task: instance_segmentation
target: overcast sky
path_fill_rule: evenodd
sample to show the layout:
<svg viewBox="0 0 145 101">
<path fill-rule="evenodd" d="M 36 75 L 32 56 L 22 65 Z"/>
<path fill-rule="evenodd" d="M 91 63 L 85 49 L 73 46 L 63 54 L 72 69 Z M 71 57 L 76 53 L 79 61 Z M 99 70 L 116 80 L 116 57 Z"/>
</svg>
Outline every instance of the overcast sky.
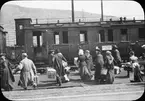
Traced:
<svg viewBox="0 0 145 101">
<path fill-rule="evenodd" d="M 139 3 L 134 1 L 120 0 L 103 0 L 103 7 L 104 15 L 109 15 L 116 16 L 120 17 L 120 16 L 124 17 L 124 16 L 133 18 L 134 17 L 142 19 L 144 19 L 144 13 L 143 9 Z M 26 7 L 39 8 L 56 9 L 67 10 L 71 10 L 71 0 L 53 0 L 38 1 L 26 0 L 28 1 L 20 0 L 22 1 L 18 0 L 20 1 L 10 1 L 4 4 L 3 7 L 6 4 L 14 4 Z M 75 11 L 81 11 L 93 13 L 101 14 L 101 1 L 99 0 L 74 0 L 74 7 Z"/>
</svg>

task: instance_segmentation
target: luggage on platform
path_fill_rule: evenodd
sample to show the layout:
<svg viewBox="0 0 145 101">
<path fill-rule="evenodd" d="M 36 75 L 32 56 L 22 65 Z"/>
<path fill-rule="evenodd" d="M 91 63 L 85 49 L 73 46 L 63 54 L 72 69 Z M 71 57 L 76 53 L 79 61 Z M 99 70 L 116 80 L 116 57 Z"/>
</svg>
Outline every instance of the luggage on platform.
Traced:
<svg viewBox="0 0 145 101">
<path fill-rule="evenodd" d="M 134 81 L 134 72 L 129 72 L 129 77 L 130 81 Z"/>
<path fill-rule="evenodd" d="M 101 71 L 101 75 L 107 75 L 107 71 L 109 71 L 105 68 L 102 68 Z"/>
<path fill-rule="evenodd" d="M 119 74 L 120 72 L 120 67 L 116 66 L 114 66 L 114 74 Z"/>
<path fill-rule="evenodd" d="M 56 70 L 54 68 L 48 67 L 47 70 L 47 77 L 51 79 L 56 79 Z"/>
<path fill-rule="evenodd" d="M 39 83 L 39 76 L 38 75 L 34 75 L 34 82 L 37 86 Z"/>
</svg>

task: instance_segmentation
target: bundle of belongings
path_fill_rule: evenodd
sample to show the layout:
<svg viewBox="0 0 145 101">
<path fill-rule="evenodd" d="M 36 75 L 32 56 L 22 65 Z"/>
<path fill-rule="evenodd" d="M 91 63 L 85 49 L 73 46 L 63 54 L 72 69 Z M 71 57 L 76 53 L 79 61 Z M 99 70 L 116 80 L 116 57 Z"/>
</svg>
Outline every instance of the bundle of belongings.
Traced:
<svg viewBox="0 0 145 101">
<path fill-rule="evenodd" d="M 71 81 L 70 80 L 68 77 L 70 73 L 70 67 L 69 67 L 67 62 L 63 61 L 62 62 L 63 66 L 65 70 L 64 81 L 69 82 L 67 81 Z"/>
</svg>

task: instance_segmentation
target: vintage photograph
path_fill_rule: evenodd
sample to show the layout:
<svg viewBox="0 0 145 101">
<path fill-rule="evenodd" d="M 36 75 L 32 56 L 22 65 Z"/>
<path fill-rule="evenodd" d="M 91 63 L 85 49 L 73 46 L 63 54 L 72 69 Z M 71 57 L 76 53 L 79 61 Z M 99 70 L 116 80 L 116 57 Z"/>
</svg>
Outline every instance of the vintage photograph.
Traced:
<svg viewBox="0 0 145 101">
<path fill-rule="evenodd" d="M 132 0 L 45 0 L 41 1 L 37 0 L 17 0 L 5 2 L 1 7 L 0 12 L 0 85 L 3 98 L 14 101 L 91 101 L 110 100 L 108 101 L 117 100 L 136 100 L 141 99 L 145 89 L 145 20 L 144 11 L 140 3 Z"/>
</svg>

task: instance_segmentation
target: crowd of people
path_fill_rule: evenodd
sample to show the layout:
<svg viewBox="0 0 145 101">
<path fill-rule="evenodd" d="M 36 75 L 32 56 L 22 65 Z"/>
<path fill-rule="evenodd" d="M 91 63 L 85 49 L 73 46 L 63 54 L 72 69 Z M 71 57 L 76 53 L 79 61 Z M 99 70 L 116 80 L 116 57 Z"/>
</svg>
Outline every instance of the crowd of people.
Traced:
<svg viewBox="0 0 145 101">
<path fill-rule="evenodd" d="M 80 71 L 80 76 L 83 81 L 90 80 L 91 80 L 93 76 L 97 84 L 98 83 L 107 83 L 112 84 L 114 81 L 115 76 L 114 75 L 114 65 L 119 66 L 121 66 L 121 61 L 120 52 L 118 50 L 116 45 L 114 45 L 113 48 L 113 53 L 112 55 L 111 51 L 106 51 L 105 56 L 102 55 L 100 47 L 99 49 L 97 46 L 95 50 L 96 54 L 95 58 L 92 58 L 92 55 L 91 55 L 89 50 L 86 50 L 84 53 L 83 49 L 80 48 L 79 51 L 78 55 L 78 59 Z M 91 68 L 95 68 L 95 72 L 94 76 L 92 75 L 91 70 Z"/>
<path fill-rule="evenodd" d="M 121 66 L 121 62 L 122 62 L 121 58 L 120 53 L 117 46 L 113 44 L 112 51 L 107 51 L 106 50 L 105 55 L 102 55 L 101 49 L 98 47 L 95 48 L 95 52 L 96 54 L 93 58 L 89 50 L 84 50 L 80 47 L 79 46 L 78 53 L 78 57 L 77 61 L 79 70 L 80 77 L 83 82 L 91 80 L 92 80 L 93 77 L 94 79 L 97 84 L 104 83 L 111 84 L 113 83 L 115 78 L 114 71 L 114 66 L 122 67 Z M 29 85 L 36 89 L 37 85 L 37 84 L 34 78 L 37 74 L 36 66 L 35 65 L 32 60 L 28 59 L 28 57 L 27 53 L 22 53 L 22 59 L 19 64 L 18 64 L 14 70 L 12 70 L 12 66 L 10 62 L 6 59 L 5 55 L 1 54 L 0 57 L 0 72 L 1 88 L 2 88 L 7 91 L 11 91 L 13 88 L 13 82 L 15 82 L 15 79 L 13 75 L 19 71 L 21 71 L 20 74 L 20 79 L 18 83 L 18 85 L 22 87 L 26 90 Z M 66 59 L 60 51 L 59 49 L 55 49 L 57 50 L 53 50 L 49 51 L 49 58 L 48 63 L 49 61 L 49 67 L 51 67 L 55 69 L 56 73 L 56 81 L 59 86 L 61 86 L 64 81 L 65 83 L 66 75 L 67 71 L 65 69 L 65 65 L 67 65 L 67 61 Z M 138 82 L 143 81 L 140 70 L 140 67 L 137 61 L 138 59 L 135 55 L 133 51 L 131 51 L 130 54 L 130 66 L 132 69 L 131 71 L 133 75 L 134 76 L 130 77 L 130 81 L 136 81 Z M 95 73 L 93 75 L 92 70 L 93 69 L 95 69 Z"/>
</svg>

